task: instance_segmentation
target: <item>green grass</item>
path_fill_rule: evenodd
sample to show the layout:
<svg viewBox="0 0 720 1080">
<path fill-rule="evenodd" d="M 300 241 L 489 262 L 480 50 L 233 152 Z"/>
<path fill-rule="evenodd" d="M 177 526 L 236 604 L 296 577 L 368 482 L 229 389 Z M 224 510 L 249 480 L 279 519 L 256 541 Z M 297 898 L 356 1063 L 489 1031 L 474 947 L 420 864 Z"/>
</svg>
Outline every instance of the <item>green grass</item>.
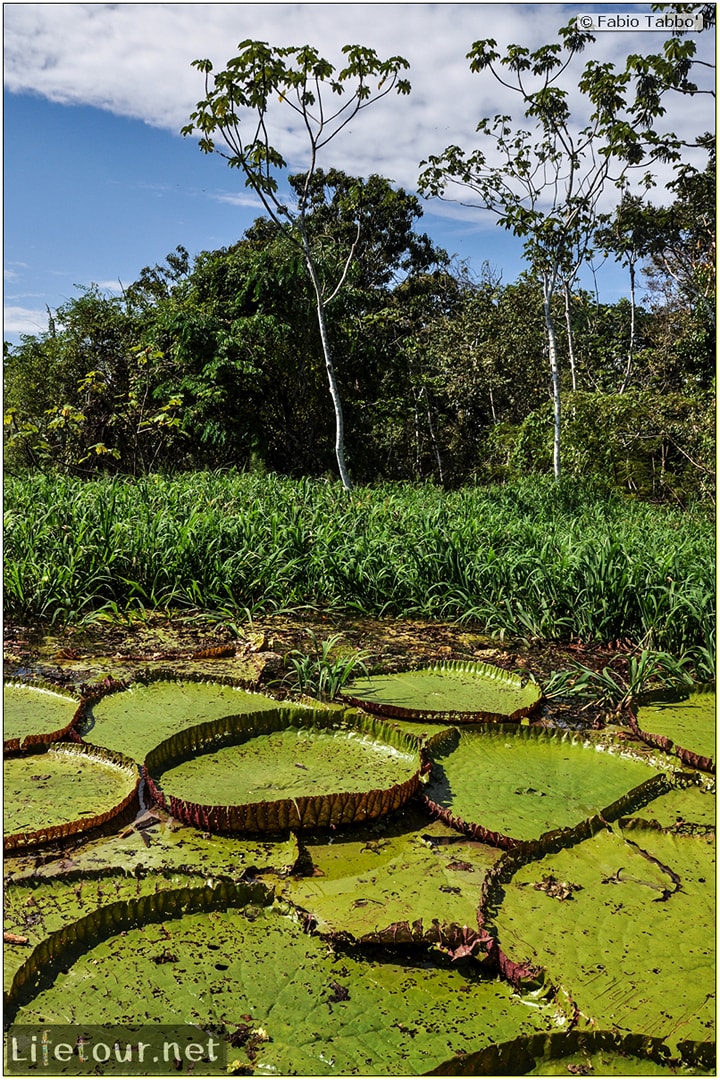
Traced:
<svg viewBox="0 0 720 1080">
<path fill-rule="evenodd" d="M 622 639 L 676 655 L 694 654 L 707 677 L 714 653 L 715 593 L 715 528 L 709 512 L 647 505 L 576 483 L 556 485 L 537 477 L 520 484 L 446 492 L 431 485 L 396 484 L 345 492 L 338 484 L 205 471 L 167 479 L 159 476 L 85 481 L 40 475 L 5 480 L 5 600 L 7 618 L 60 623 L 151 608 L 174 611 L 191 608 L 252 614 L 312 606 L 328 611 L 472 621 L 497 634 L 552 640 L 612 641 Z"/>
</svg>

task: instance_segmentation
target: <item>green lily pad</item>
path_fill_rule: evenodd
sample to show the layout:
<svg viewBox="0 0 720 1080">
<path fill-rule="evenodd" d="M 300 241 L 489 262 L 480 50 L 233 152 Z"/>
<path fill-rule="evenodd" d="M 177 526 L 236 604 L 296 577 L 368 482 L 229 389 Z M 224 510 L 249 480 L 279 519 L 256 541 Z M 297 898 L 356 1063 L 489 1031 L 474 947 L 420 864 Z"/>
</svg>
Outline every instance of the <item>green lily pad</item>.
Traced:
<svg viewBox="0 0 720 1080">
<path fill-rule="evenodd" d="M 654 701 L 640 707 L 637 711 L 637 724 L 639 729 L 651 737 L 658 736 L 673 743 L 676 752 L 684 751 L 713 761 L 716 751 L 716 697 L 714 691 L 694 692 L 681 701 Z"/>
<path fill-rule="evenodd" d="M 418 790 L 421 764 L 418 743 L 385 724 L 359 715 L 351 723 L 335 711 L 290 709 L 237 718 L 226 718 L 222 724 L 212 723 L 187 729 L 156 747 L 146 758 L 148 786 L 153 798 L 178 818 L 213 831 L 250 833 L 353 823 L 373 820 L 401 807 Z"/>
<path fill-rule="evenodd" d="M 715 1075 L 713 1044 L 690 1044 L 682 1048 L 682 1057 L 673 1054 L 663 1041 L 638 1034 L 623 1035 L 605 1031 L 580 1031 L 573 1029 L 523 1037 L 448 1061 L 431 1071 L 431 1075 L 504 1075 L 616 1076 L 653 1075 L 670 1076 Z"/>
<path fill-rule="evenodd" d="M 48 859 L 38 866 L 34 855 L 15 854 L 5 858 L 5 875 L 16 881 L 31 879 L 45 880 L 60 877 L 80 877 L 118 872 L 143 877 L 157 873 L 165 875 L 179 873 L 200 875 L 204 878 L 228 878 L 234 880 L 248 874 L 288 874 L 299 858 L 298 842 L 294 834 L 278 839 L 232 837 L 206 833 L 185 825 L 155 809 L 151 815 L 159 819 L 149 827 L 127 827 L 115 835 L 89 839 L 71 853 Z"/>
<path fill-rule="evenodd" d="M 91 744 L 109 748 L 141 762 L 152 748 L 173 734 L 195 725 L 265 710 L 277 710 L 278 702 L 266 696 L 221 683 L 165 680 L 134 684 L 125 690 L 105 696 L 91 706 L 80 729 L 83 738 Z"/>
<path fill-rule="evenodd" d="M 440 822 L 429 822 L 417 811 L 405 809 L 388 821 L 336 836 L 331 844 L 309 841 L 306 846 L 314 867 L 310 876 L 286 879 L 280 887 L 283 895 L 315 917 L 320 931 L 342 931 L 358 939 L 392 942 L 396 936 L 393 926 L 416 924 L 415 940 L 422 940 L 434 925 L 477 928 L 477 909 L 486 872 L 499 858 L 499 850 L 464 838 Z"/>
<path fill-rule="evenodd" d="M 74 716 L 79 704 L 78 699 L 48 688 L 22 683 L 5 683 L 3 697 L 3 722 L 4 754 L 15 752 L 37 744 L 46 744 L 65 738 L 73 723 Z"/>
<path fill-rule="evenodd" d="M 140 1023 L 212 1025 L 229 1033 L 254 1031 L 258 1037 L 229 1050 L 229 1059 L 260 1074 L 301 1075 L 418 1075 L 446 1058 L 567 1021 L 554 1004 L 540 1001 L 522 1002 L 503 982 L 456 969 L 440 968 L 426 961 L 411 964 L 360 960 L 349 954 L 332 955 L 323 939 L 306 935 L 292 913 L 256 904 L 155 921 L 108 938 L 88 950 L 65 972 L 61 971 L 14 1015 L 14 1024 L 84 1024 L 91 1015 L 95 1024 Z"/>
<path fill-rule="evenodd" d="M 715 779 L 696 773 L 692 774 L 680 773 L 673 777 L 673 788 L 665 794 L 658 796 L 643 809 L 638 816 L 656 822 L 660 827 L 677 831 L 693 831 L 694 826 L 703 829 L 714 829 L 716 821 Z"/>
<path fill-rule="evenodd" d="M 578 844 L 519 867 L 509 882 L 504 882 L 493 922 L 502 949 L 515 960 L 526 959 L 543 965 L 549 982 L 568 988 L 585 1022 L 617 1032 L 640 1031 L 675 1046 L 684 1040 L 708 1041 L 714 1038 L 715 954 L 714 950 L 715 906 L 714 839 L 673 835 L 638 827 L 621 834 L 605 830 Z"/>
<path fill-rule="evenodd" d="M 5 989 L 9 991 L 18 970 L 34 948 L 64 927 L 110 903 L 154 894 L 163 890 L 204 884 L 203 877 L 179 874 L 147 876 L 131 876 L 119 873 L 82 879 L 75 875 L 71 877 L 39 878 L 28 877 L 23 880 L 6 882 L 4 893 L 4 931 L 27 941 L 21 945 L 10 942 L 5 948 L 3 961 Z"/>
<path fill-rule="evenodd" d="M 6 759 L 4 763 L 4 842 L 6 850 L 45 843 L 94 828 L 122 812 L 135 797 L 139 778 L 134 764 L 115 755 L 99 752 L 78 744 L 57 743 L 44 753 Z"/>
<path fill-rule="evenodd" d="M 526 842 L 552 830 L 572 827 L 595 815 L 656 774 L 645 762 L 636 760 L 620 750 L 614 753 L 608 745 L 566 732 L 559 733 L 527 727 L 490 727 L 460 732 L 454 749 L 441 753 L 432 752 L 433 766 L 430 780 L 425 789 L 426 798 L 456 819 L 481 826 L 490 833 Z"/>
<path fill-rule="evenodd" d="M 352 703 L 377 714 L 404 719 L 461 722 L 473 722 L 518 719 L 528 714 L 539 705 L 542 695 L 540 688 L 533 680 L 484 663 L 446 663 L 435 667 L 399 673 L 373 676 L 355 680 L 347 685 L 341 693 Z"/>
<path fill-rule="evenodd" d="M 239 882 L 246 875 L 287 875 L 300 857 L 295 835 L 279 841 L 253 840 L 208 835 L 154 813 L 140 820 L 139 828 L 129 827 L 116 836 L 87 840 L 80 849 L 38 865 L 37 856 L 15 855 L 5 858 L 4 930 L 27 940 L 26 944 L 6 944 L 4 959 L 5 990 L 9 990 L 16 972 L 27 957 L 27 952 L 55 932 L 109 903 L 152 895 L 159 891 L 223 881 Z"/>
</svg>

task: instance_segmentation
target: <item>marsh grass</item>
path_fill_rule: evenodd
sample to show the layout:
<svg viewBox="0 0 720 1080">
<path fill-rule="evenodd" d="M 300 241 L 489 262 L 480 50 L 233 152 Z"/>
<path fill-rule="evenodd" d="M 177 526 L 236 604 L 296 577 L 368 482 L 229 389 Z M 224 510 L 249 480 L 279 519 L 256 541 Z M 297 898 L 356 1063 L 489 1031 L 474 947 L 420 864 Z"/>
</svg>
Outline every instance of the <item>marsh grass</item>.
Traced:
<svg viewBox="0 0 720 1080">
<path fill-rule="evenodd" d="M 202 609 L 248 616 L 309 606 L 326 612 L 462 620 L 509 637 L 550 640 L 629 641 L 645 649 L 695 657 L 705 679 L 714 660 L 715 592 L 715 532 L 711 515 L 701 509 L 682 510 L 639 503 L 577 483 L 556 485 L 539 477 L 518 484 L 447 492 L 430 485 L 387 485 L 345 492 L 339 484 L 207 471 L 168 478 L 110 479 L 89 482 L 43 475 L 5 480 L 5 601 L 7 618 L 58 624 L 156 609 L 167 611 Z"/>
<path fill-rule="evenodd" d="M 369 658 L 364 654 L 354 651 L 348 652 L 338 651 L 338 645 L 342 638 L 342 634 L 335 634 L 321 641 L 311 629 L 309 633 L 311 649 L 307 652 L 300 650 L 292 650 L 286 658 L 295 675 L 293 687 L 298 693 L 310 696 L 322 701 L 330 701 L 336 698 L 348 681 L 361 673 L 367 675 L 365 661 Z"/>
<path fill-rule="evenodd" d="M 583 707 L 593 706 L 612 710 L 619 713 L 622 709 L 638 701 L 644 695 L 661 688 L 670 692 L 688 692 L 693 688 L 694 682 L 687 659 L 677 659 L 666 653 L 655 653 L 644 649 L 636 656 L 630 656 L 627 660 L 627 670 L 625 674 L 606 666 L 598 671 L 579 663 L 574 664 L 569 671 L 553 673 L 544 690 L 546 698 L 577 699 L 584 703 Z"/>
</svg>

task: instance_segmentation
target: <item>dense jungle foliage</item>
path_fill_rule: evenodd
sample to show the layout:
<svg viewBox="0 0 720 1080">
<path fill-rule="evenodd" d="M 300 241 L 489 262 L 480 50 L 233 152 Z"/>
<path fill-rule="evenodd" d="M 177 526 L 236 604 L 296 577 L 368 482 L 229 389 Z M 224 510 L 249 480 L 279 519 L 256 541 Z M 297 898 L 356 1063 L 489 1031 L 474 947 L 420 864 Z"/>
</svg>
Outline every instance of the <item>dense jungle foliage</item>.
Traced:
<svg viewBox="0 0 720 1080">
<path fill-rule="evenodd" d="M 37 469 L 84 477 L 231 467 L 296 477 L 334 475 L 333 420 L 310 284 L 301 253 L 268 218 L 259 218 L 236 244 L 192 258 L 181 246 L 114 297 L 91 285 L 53 313 L 48 331 L 5 347 L 6 469 L 11 476 Z M 477 277 L 414 229 L 422 211 L 418 199 L 377 175 L 361 181 L 334 170 L 314 174 L 310 214 L 319 270 L 334 280 L 361 206 L 363 227 L 348 280 L 326 310 L 345 415 L 347 455 L 354 482 L 364 484 L 391 480 L 434 481 L 446 487 L 511 480 L 552 469 L 552 413 L 540 290 L 530 273 L 507 285 L 488 263 Z M 635 207 L 631 224 L 617 216 L 600 237 L 623 282 L 628 267 L 628 235 L 633 236 L 633 267 L 642 256 L 650 288 L 642 305 L 625 298 L 610 305 L 578 287 L 567 298 L 557 295 L 563 387 L 563 472 L 570 476 L 594 477 L 616 490 L 681 503 L 714 497 L 714 156 L 704 172 L 687 168 L 675 184 L 675 201 L 663 212 Z"/>
</svg>

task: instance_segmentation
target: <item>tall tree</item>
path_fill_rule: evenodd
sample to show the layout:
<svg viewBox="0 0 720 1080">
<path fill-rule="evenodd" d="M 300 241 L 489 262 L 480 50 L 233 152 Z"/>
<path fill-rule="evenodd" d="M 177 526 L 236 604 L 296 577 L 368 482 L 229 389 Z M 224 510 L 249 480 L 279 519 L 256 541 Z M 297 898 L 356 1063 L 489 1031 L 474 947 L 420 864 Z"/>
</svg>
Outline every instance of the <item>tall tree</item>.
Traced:
<svg viewBox="0 0 720 1080">
<path fill-rule="evenodd" d="M 513 44 L 501 56 L 492 38 L 476 42 L 468 55 L 472 72 L 489 71 L 498 82 L 518 94 L 524 118 L 532 122 L 532 131 L 523 130 L 506 114 L 480 120 L 477 129 L 486 147 L 468 152 L 454 145 L 423 163 L 420 188 L 427 195 L 443 197 L 452 187 L 469 190 L 475 197 L 474 205 L 495 213 L 501 225 L 525 240 L 524 253 L 542 288 L 542 302 L 551 375 L 554 421 L 553 470 L 559 479 L 561 466 L 561 402 L 558 343 L 552 299 L 563 283 L 571 282 L 583 258 L 589 252 L 600 199 L 608 184 L 624 185 L 631 170 L 644 169 L 643 184 L 651 183 L 650 168 L 655 161 L 672 161 L 678 158 L 678 141 L 673 134 L 662 136 L 653 129 L 656 118 L 663 113 L 661 80 L 655 80 L 650 94 L 628 68 L 617 73 L 611 65 L 589 60 L 578 83 L 587 116 L 582 127 L 569 108 L 569 88 L 559 85 L 572 60 L 594 37 L 577 29 L 573 21 L 558 32 L 562 41 L 533 50 Z"/>
<path fill-rule="evenodd" d="M 324 281 L 318 271 L 317 238 L 310 235 L 309 222 L 320 153 L 363 109 L 394 91 L 409 94 L 410 86 L 400 73 L 410 65 L 399 55 L 382 61 L 372 49 L 357 45 L 344 45 L 345 66 L 338 71 L 312 47 L 273 47 L 266 43 L 247 39 L 238 45 L 239 53 L 218 73 L 207 58 L 193 63 L 205 76 L 205 95 L 181 131 L 185 135 L 200 133 L 199 149 L 208 154 L 216 151 L 245 176 L 245 185 L 256 193 L 272 221 L 301 248 L 311 282 L 328 383 L 335 414 L 335 456 L 344 488 L 352 487 L 345 460 L 343 411 L 326 317 L 327 307 L 342 291 L 362 236 L 362 219 L 359 214 L 335 278 Z M 304 180 L 292 199 L 281 194 L 278 180 L 287 164 L 270 131 L 281 126 L 276 100 L 280 106 L 290 110 L 306 135 L 309 163 Z M 216 146 L 217 135 L 223 140 L 224 148 Z"/>
<path fill-rule="evenodd" d="M 644 203 L 641 197 L 624 190 L 621 199 L 613 215 L 607 215 L 605 221 L 596 232 L 596 240 L 608 253 L 612 253 L 616 260 L 627 267 L 629 280 L 630 321 L 627 350 L 627 360 L 619 390 L 620 394 L 625 391 L 630 380 L 636 348 L 637 298 L 637 268 L 647 242 L 647 224 L 643 211 Z"/>
</svg>

